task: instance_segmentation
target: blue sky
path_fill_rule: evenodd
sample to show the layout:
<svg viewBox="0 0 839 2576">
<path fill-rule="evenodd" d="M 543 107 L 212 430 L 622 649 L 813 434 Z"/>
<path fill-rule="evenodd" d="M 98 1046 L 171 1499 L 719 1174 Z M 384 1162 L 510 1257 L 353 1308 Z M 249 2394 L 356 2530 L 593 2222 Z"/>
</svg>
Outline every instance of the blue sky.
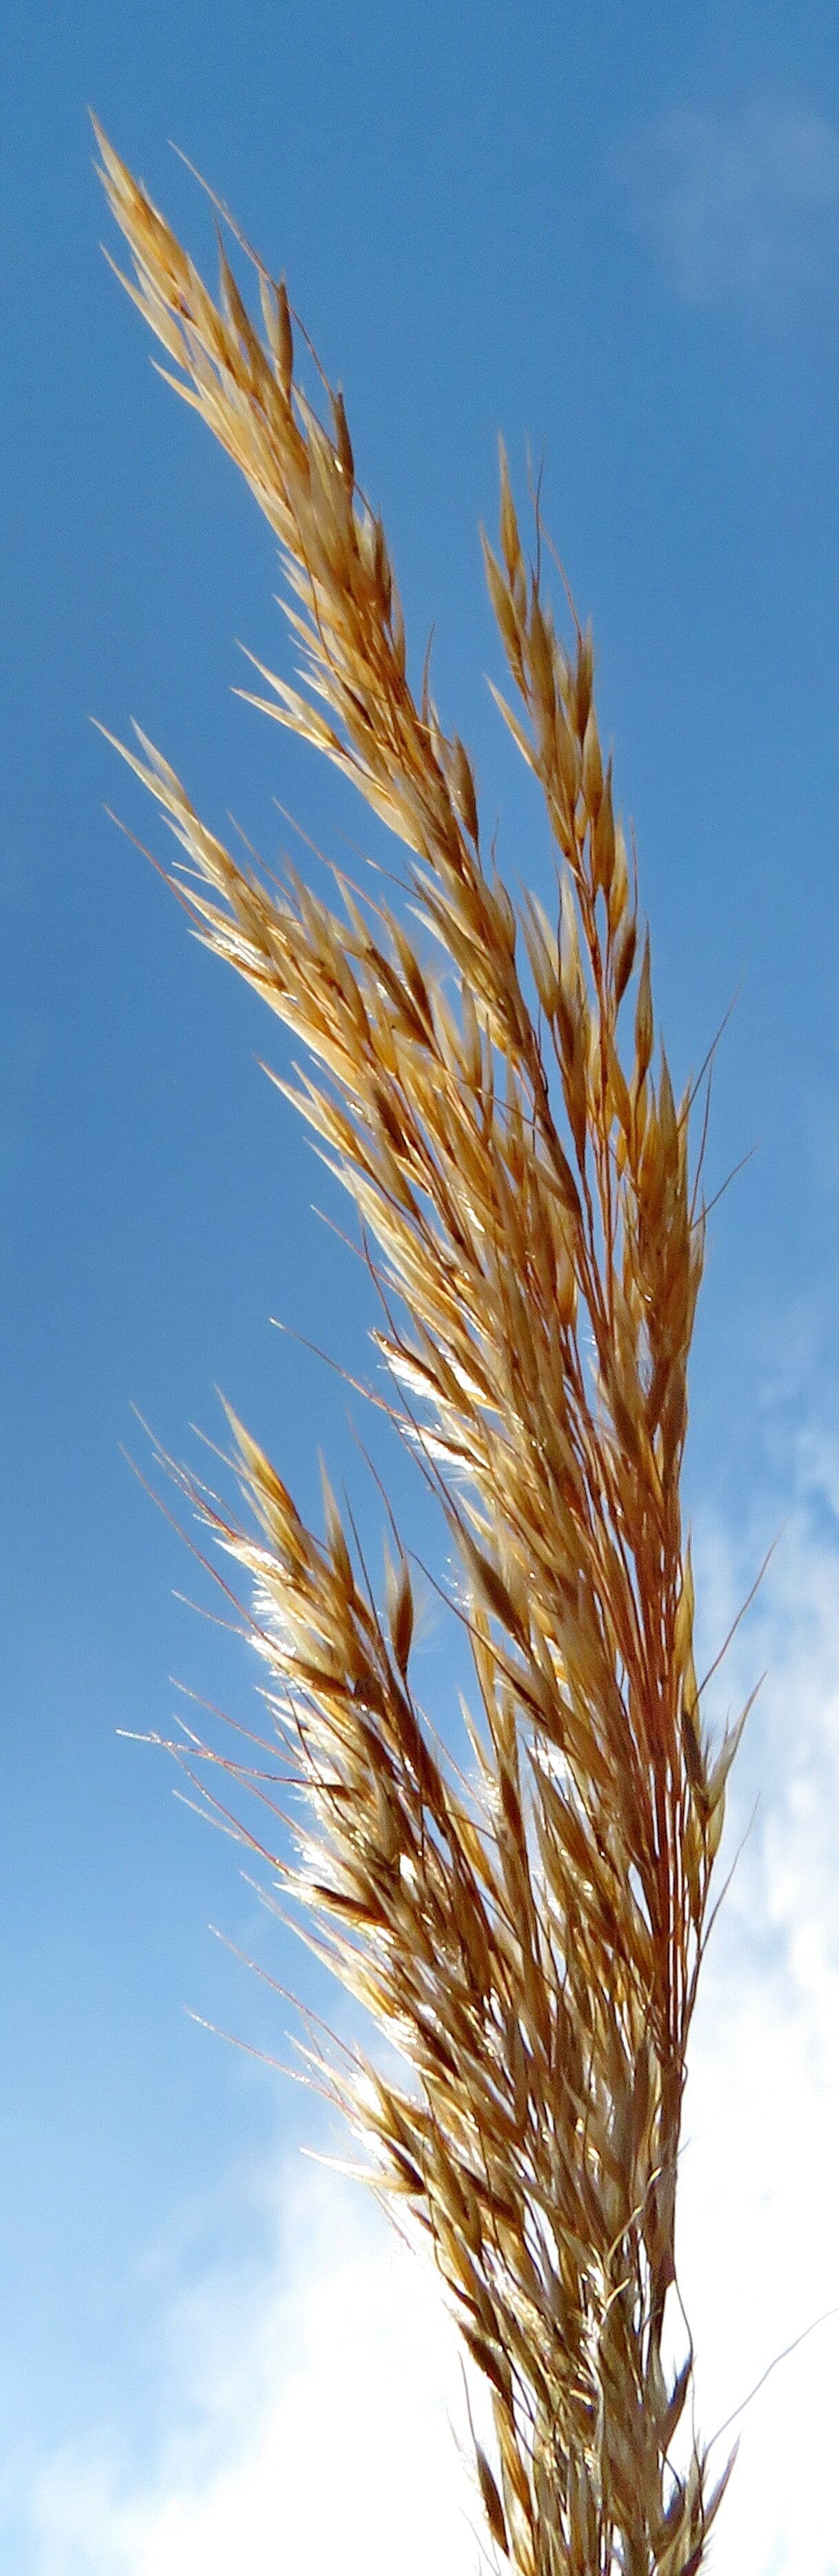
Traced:
<svg viewBox="0 0 839 2576">
<path fill-rule="evenodd" d="M 320 0 L 30 9 L 8 0 L 3 93 L 6 642 L 0 895 L 0 1293 L 3 1309 L 3 1726 L 0 2566 L 26 2576 L 227 2576 L 244 2532 L 254 2568 L 332 2565 L 337 2531 L 319 2467 L 328 2421 L 342 2461 L 343 2563 L 383 2576 L 398 2525 L 403 2569 L 476 2563 L 446 2419 L 459 2403 L 446 2336 L 353 2193 L 300 2162 L 298 2142 L 323 2139 L 315 2105 L 184 2019 L 183 2005 L 282 2055 L 287 2014 L 206 1932 L 211 1920 L 285 1982 L 312 1980 L 239 1878 L 236 1854 L 174 1804 L 164 1763 L 115 1731 L 171 1726 L 171 1673 L 242 1715 L 251 1705 L 245 1651 L 172 1598 L 195 1587 L 189 1561 L 119 1455 L 146 1457 L 134 1403 L 173 1451 L 196 1455 L 191 1423 L 217 1435 L 219 1384 L 315 1512 L 319 1446 L 378 1544 L 379 1512 L 348 1427 L 341 1384 L 270 1327 L 276 1315 L 358 1369 L 370 1314 L 363 1280 L 313 1210 L 344 1214 L 254 1057 L 284 1050 L 251 1001 L 193 943 L 156 877 L 102 815 L 113 801 L 142 835 L 151 824 L 87 717 L 122 731 L 133 714 L 173 760 L 209 821 L 234 815 L 271 859 L 286 838 L 275 797 L 333 851 L 367 825 L 314 760 L 233 698 L 239 637 L 270 661 L 280 653 L 273 544 L 231 470 L 152 374 L 141 327 L 104 266 L 86 104 L 211 269 L 209 212 L 167 139 L 198 163 L 288 285 L 346 399 L 360 471 L 388 521 L 416 658 L 433 623 L 437 699 L 469 743 L 510 876 L 540 870 L 545 843 L 483 682 L 498 660 L 482 589 L 477 523 L 493 519 L 499 426 L 523 491 L 527 440 L 544 459 L 545 512 L 599 646 L 600 702 L 624 808 L 635 819 L 662 1018 L 677 1071 L 696 1064 L 738 987 L 715 1084 L 710 1178 L 757 1150 L 716 1211 L 694 1368 L 690 1487 L 704 1636 L 713 1648 L 777 1529 L 779 1550 L 721 1692 L 721 1710 L 769 1666 L 732 1805 L 731 1843 L 762 1799 L 712 1962 L 697 2027 L 683 2243 L 708 2431 L 839 2288 L 832 2180 L 839 2099 L 839 1278 L 837 409 L 839 338 L 839 40 L 833 8 L 404 5 Z M 838 2322 L 779 2369 L 749 2414 L 714 2558 L 721 2575 L 826 2576 L 839 2565 L 829 2484 Z M 385 1460 L 418 1543 L 435 1545 L 397 1461 Z M 429 1688 L 445 1689 L 446 1639 L 428 1608 Z M 379 2521 L 363 2538 L 374 2465 Z"/>
</svg>

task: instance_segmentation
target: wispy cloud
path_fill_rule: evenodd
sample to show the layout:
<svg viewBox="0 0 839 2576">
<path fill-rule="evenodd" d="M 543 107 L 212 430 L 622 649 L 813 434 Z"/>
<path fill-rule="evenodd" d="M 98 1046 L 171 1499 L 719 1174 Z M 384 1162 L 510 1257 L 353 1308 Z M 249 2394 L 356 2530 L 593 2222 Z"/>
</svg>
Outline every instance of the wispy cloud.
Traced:
<svg viewBox="0 0 839 2576">
<path fill-rule="evenodd" d="M 37 2466 L 26 2499 L 32 2576 L 231 2576 L 240 2569 L 352 2575 L 461 2576 L 478 2563 L 472 2479 L 451 2428 L 466 2429 L 453 2339 L 429 2282 L 377 2223 L 360 2193 L 295 2162 L 267 2185 L 269 2262 L 242 2284 L 218 2262 L 186 2293 L 169 2290 L 160 2348 L 168 2356 L 167 2431 L 146 2476 L 94 2440 Z M 839 1448 L 822 1429 L 799 1437 L 792 1493 L 778 1494 L 777 1518 L 787 1522 L 759 1598 L 714 1685 L 717 1716 L 746 1696 L 764 1665 L 768 1676 L 740 1750 L 722 1859 L 723 1873 L 759 1804 L 708 1953 L 692 2051 L 681 2190 L 680 2275 L 697 2351 L 697 2417 L 709 2437 L 783 2348 L 839 2297 L 839 2254 L 834 2225 L 839 2068 Z M 720 2465 L 741 2428 L 742 2451 L 714 2538 L 714 2576 L 839 2576 L 832 2467 L 839 2322 L 835 2317 L 781 2364 L 715 2453 Z M 763 1540 L 707 1519 L 695 1532 L 697 1583 L 709 1652 L 719 1643 L 754 1575 Z M 775 1505 L 761 1494 L 762 1523 Z"/>
<path fill-rule="evenodd" d="M 839 131 L 823 117 L 796 107 L 757 99 L 726 119 L 685 108 L 673 110 L 640 132 L 622 156 L 620 171 L 634 227 L 654 248 L 678 296 L 699 306 L 734 305 L 766 315 L 791 310 L 796 292 L 825 276 L 839 245 Z"/>
</svg>

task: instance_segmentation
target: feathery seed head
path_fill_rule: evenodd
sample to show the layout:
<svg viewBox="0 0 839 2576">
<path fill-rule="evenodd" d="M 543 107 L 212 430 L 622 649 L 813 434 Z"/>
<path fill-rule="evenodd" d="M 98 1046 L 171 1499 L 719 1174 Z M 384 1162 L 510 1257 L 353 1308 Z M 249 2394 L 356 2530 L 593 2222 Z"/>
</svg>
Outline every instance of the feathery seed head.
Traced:
<svg viewBox="0 0 839 2576">
<path fill-rule="evenodd" d="M 255 261 L 266 338 L 259 339 L 223 249 L 218 303 L 98 127 L 102 180 L 134 265 L 128 290 L 178 372 L 170 379 L 238 464 L 281 545 L 301 686 L 261 668 L 258 705 L 333 761 L 406 848 L 414 911 L 443 958 L 436 977 L 395 912 L 347 897 L 343 920 L 292 874 L 282 889 L 241 865 L 201 823 L 176 775 L 147 741 L 125 756 L 159 804 L 183 854 L 171 879 L 200 937 L 248 980 L 307 1049 L 312 1069 L 290 1093 L 356 1203 L 382 1289 L 394 1411 L 442 1505 L 462 1569 L 456 1606 L 471 1645 L 476 1696 L 468 1782 L 440 1750 L 413 1692 L 414 1601 L 407 1559 L 388 1560 L 380 1614 L 326 1478 L 324 1540 L 313 1536 L 263 1451 L 231 1415 L 237 1469 L 259 1540 L 198 1494 L 197 1506 L 255 1586 L 257 1630 L 277 1732 L 303 1799 L 294 1848 L 257 1846 L 308 1918 L 314 1944 L 407 2060 L 406 2084 L 330 2066 L 333 2093 L 374 2150 L 374 2178 L 427 2234 L 469 2353 L 492 2390 L 497 2459 L 477 2450 L 477 2477 L 494 2549 L 521 2576 L 695 2576 L 719 2499 L 696 2445 L 678 2472 L 670 2457 L 690 2381 L 692 2354 L 670 2382 L 664 2361 L 685 2056 L 735 1728 L 713 1762 L 699 1726 L 692 1575 L 679 1504 L 689 1347 L 704 1244 L 688 1195 L 688 1102 L 677 1112 L 665 1057 L 655 1093 L 650 942 L 645 933 L 630 1052 L 622 1053 L 617 1016 L 635 970 L 638 916 L 595 710 L 592 633 L 558 642 L 538 560 L 528 579 L 503 447 L 499 559 L 484 539 L 487 584 L 521 712 L 493 694 L 544 796 L 562 878 L 558 931 L 532 895 L 521 908 L 523 946 L 541 1016 L 534 1020 L 520 970 L 516 910 L 500 874 L 483 870 L 475 776 L 465 747 L 409 683 L 404 621 L 383 528 L 359 489 L 342 394 L 326 387 L 327 426 L 299 385 L 287 292 Z"/>
</svg>

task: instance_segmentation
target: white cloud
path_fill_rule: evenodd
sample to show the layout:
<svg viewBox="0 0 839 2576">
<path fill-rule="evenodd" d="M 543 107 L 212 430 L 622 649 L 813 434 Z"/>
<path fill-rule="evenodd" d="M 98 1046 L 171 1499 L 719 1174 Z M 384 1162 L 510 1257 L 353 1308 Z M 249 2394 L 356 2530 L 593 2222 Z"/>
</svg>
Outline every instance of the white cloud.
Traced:
<svg viewBox="0 0 839 2576">
<path fill-rule="evenodd" d="M 839 1529 L 813 1508 L 813 1445 L 797 1476 L 798 1495 L 754 1608 L 736 1639 L 716 1686 L 717 1707 L 740 1704 L 765 1666 L 768 1674 L 739 1751 L 721 1860 L 721 1878 L 748 1833 L 707 1957 L 695 2028 L 685 2125 L 686 2148 L 681 2189 L 681 2276 L 697 2349 L 698 2411 L 704 2432 L 711 2434 L 782 2349 L 839 2299 L 839 2241 L 834 2220 L 839 2123 Z M 821 2326 L 777 2369 L 730 2434 L 742 2433 L 740 2456 L 720 2514 L 713 2559 L 716 2576 L 734 2576 L 746 2564 L 759 2576 L 838 2576 L 839 2558 L 832 2469 L 839 2348 L 839 2315 Z M 698 1596 L 705 1599 L 708 1640 L 721 1638 L 753 1577 L 761 1548 L 745 1534 L 736 1549 L 706 1528 L 696 1545 Z M 836 1482 L 839 1454 L 821 1456 L 821 1501 Z M 723 2440 L 713 2458 L 722 2466 L 728 2447 Z"/>
<path fill-rule="evenodd" d="M 471 2474 L 452 2437 L 464 2410 L 453 2339 L 430 2284 L 383 2228 L 359 2191 L 294 2161 L 267 2190 L 273 2246 L 264 2273 L 213 2270 L 167 2310 L 168 2431 L 147 2477 L 90 2444 L 41 2464 L 28 2500 L 35 2576 L 294 2576 L 393 2576 L 460 2576 L 479 2565 Z M 835 2224 L 839 2059 L 839 1451 L 822 1431 L 799 1441 L 794 1501 L 765 1585 L 712 1689 L 718 1714 L 745 1697 L 764 1664 L 770 1673 L 739 1752 L 720 1876 L 761 1800 L 705 1963 L 691 2062 L 680 2200 L 680 2275 L 697 2353 L 697 2422 L 706 2438 L 748 2391 L 778 2351 L 839 2297 L 839 2244 Z M 742 2419 L 742 2448 L 713 2539 L 714 2576 L 839 2576 L 833 2469 L 839 2318 L 823 2325 L 770 2378 Z M 719 1642 L 753 1576 L 762 1542 L 706 1522 L 695 1534 L 697 1589 L 709 1651 Z M 730 2444 L 724 2438 L 713 2457 L 721 2468 Z"/>
<path fill-rule="evenodd" d="M 289 2576 L 386 2576 L 397 2560 L 403 2576 L 456 2576 L 475 2556 L 467 2524 L 476 2518 L 471 2479 L 453 2428 L 464 2430 L 462 2388 L 451 2330 L 441 2313 L 433 2285 L 351 2186 L 307 2178 L 297 2165 L 282 2170 L 276 2266 L 259 2305 L 238 2300 L 234 2283 L 217 2276 L 169 2319 L 183 2382 L 171 2392 L 175 2413 L 154 2478 L 145 2488 L 129 2485 L 115 2460 L 75 2448 L 43 2466 L 33 2486 L 30 2508 L 38 2576 L 239 2576 L 289 2570 Z"/>
<path fill-rule="evenodd" d="M 620 171 L 635 227 L 653 245 L 678 296 L 693 304 L 746 306 L 765 315 L 789 310 L 803 285 L 829 273 L 839 241 L 839 132 L 825 118 L 802 109 L 755 99 L 729 118 L 677 108 L 643 130 L 622 157 Z"/>
</svg>

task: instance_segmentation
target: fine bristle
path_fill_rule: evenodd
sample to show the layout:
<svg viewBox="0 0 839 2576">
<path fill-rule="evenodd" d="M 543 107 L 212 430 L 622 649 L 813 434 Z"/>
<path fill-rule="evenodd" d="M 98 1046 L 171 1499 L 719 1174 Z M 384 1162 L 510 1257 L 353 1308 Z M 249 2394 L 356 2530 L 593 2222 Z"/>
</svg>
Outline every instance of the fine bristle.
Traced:
<svg viewBox="0 0 839 2576">
<path fill-rule="evenodd" d="M 162 808 L 188 864 L 171 879 L 196 928 L 306 1044 L 316 1072 L 292 1094 L 350 1193 L 379 1258 L 394 1406 L 435 1488 L 460 1559 L 457 1607 L 472 1649 L 477 1705 L 469 1782 L 443 1756 L 412 1692 L 413 1597 L 409 1565 L 396 1554 L 378 1610 L 329 1489 L 324 1539 L 312 1534 L 261 1448 L 233 1422 L 238 1467 L 258 1533 L 232 1526 L 202 1494 L 192 1499 L 247 1574 L 284 1769 L 306 1793 L 292 1861 L 261 1823 L 258 1848 L 310 1917 L 321 1952 L 408 2062 L 404 2087 L 375 2069 L 328 2068 L 332 2091 L 373 2151 L 375 2173 L 426 2232 L 470 2356 L 490 2386 L 497 2450 L 476 2469 L 495 2555 L 524 2576 L 695 2576 L 725 2479 L 709 2492 L 705 2451 L 685 2434 L 693 2351 L 677 2371 L 664 2357 L 686 2051 L 736 1728 L 712 1749 L 700 1722 L 691 1567 L 680 1510 L 688 1357 L 703 1259 L 704 1221 L 689 1153 L 690 1094 L 676 1104 L 664 1049 L 655 1050 L 650 954 L 594 706 L 592 641 L 573 618 L 563 642 L 544 591 L 544 545 L 526 565 L 503 452 L 499 552 L 485 544 L 486 577 L 519 708 L 500 707 L 543 792 L 557 854 L 557 916 L 529 897 L 519 912 L 484 851 L 469 753 L 409 681 L 403 615 L 383 528 L 359 489 L 342 397 L 325 383 L 321 419 L 298 384 L 289 299 L 257 265 L 265 339 L 256 332 L 223 250 L 217 304 L 148 197 L 99 134 L 104 187 L 134 264 L 133 297 L 177 372 L 171 378 L 241 469 L 280 544 L 305 666 L 299 688 L 265 670 L 256 703 L 329 756 L 408 850 L 413 910 L 433 933 L 445 970 L 433 978 L 402 918 L 348 899 L 346 921 L 295 876 L 278 890 L 205 829 L 173 771 L 145 741 L 126 756 Z M 247 1762 L 227 1762 L 245 1792 Z"/>
</svg>

